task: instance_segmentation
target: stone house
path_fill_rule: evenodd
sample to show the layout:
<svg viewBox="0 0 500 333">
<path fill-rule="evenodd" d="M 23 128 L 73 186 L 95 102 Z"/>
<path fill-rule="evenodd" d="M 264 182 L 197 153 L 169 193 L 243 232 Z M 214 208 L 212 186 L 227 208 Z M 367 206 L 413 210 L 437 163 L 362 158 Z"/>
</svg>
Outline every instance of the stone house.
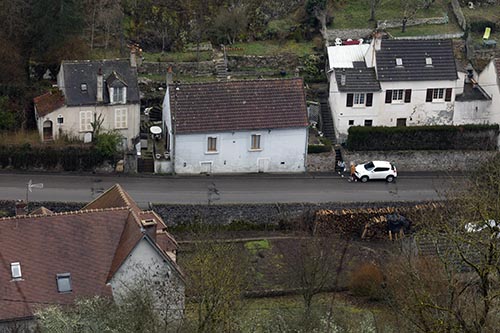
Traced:
<svg viewBox="0 0 500 333">
<path fill-rule="evenodd" d="M 102 122 L 101 128 L 106 131 L 115 130 L 122 135 L 124 148 L 132 149 L 139 133 L 140 121 L 140 97 L 137 78 L 137 65 L 134 52 L 129 60 L 62 61 L 57 78 L 57 88 L 34 99 L 35 109 L 35 115 L 40 136 L 43 141 L 49 141 L 57 138 L 63 134 L 90 142 L 93 128 L 92 123 L 98 121 Z"/>
<path fill-rule="evenodd" d="M 394 40 L 375 37 L 370 44 L 329 46 L 328 52 L 329 105 L 332 113 L 336 137 L 341 141 L 345 140 L 350 126 L 403 126 L 452 124 L 455 96 L 463 93 L 463 82 L 458 75 L 453 52 L 451 40 Z"/>
<path fill-rule="evenodd" d="M 128 289 L 139 283 L 149 285 L 153 296 L 162 306 L 162 315 L 177 321 L 182 316 L 184 307 L 184 278 L 176 262 L 177 242 L 166 230 L 166 226 L 160 217 L 152 211 L 143 211 L 119 185 L 115 185 L 93 201 L 80 210 L 61 213 L 55 213 L 45 208 L 38 209 L 30 214 L 18 209 L 18 216 L 0 219 L 0 323 L 0 332 L 15 328 L 29 332 L 36 328 L 34 317 L 36 310 L 52 304 L 71 305 L 78 298 L 99 296 L 112 298 L 118 302 Z M 160 289 L 155 281 L 165 282 L 167 289 Z"/>
<path fill-rule="evenodd" d="M 170 165 L 162 169 L 181 174 L 275 172 L 304 172 L 306 168 L 308 125 L 306 101 L 302 78 L 287 79 L 235 81 L 216 82 L 197 84 L 183 84 L 174 87 L 170 85 L 167 89 L 163 105 L 163 123 L 164 143 L 170 159 L 163 161 Z"/>
</svg>

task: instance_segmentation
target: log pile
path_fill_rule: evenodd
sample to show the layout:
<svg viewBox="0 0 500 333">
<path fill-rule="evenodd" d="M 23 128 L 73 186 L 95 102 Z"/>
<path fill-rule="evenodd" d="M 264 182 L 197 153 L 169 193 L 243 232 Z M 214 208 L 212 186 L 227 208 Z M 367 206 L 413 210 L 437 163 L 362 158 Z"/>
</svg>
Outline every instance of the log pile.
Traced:
<svg viewBox="0 0 500 333">
<path fill-rule="evenodd" d="M 430 203 L 404 207 L 365 208 L 355 209 L 325 210 L 318 210 L 315 214 L 314 221 L 315 231 L 320 234 L 334 233 L 360 237 L 364 239 L 386 239 L 394 237 L 401 237 L 417 227 L 413 222 L 420 220 L 416 218 L 425 212 L 442 207 L 442 203 Z"/>
</svg>

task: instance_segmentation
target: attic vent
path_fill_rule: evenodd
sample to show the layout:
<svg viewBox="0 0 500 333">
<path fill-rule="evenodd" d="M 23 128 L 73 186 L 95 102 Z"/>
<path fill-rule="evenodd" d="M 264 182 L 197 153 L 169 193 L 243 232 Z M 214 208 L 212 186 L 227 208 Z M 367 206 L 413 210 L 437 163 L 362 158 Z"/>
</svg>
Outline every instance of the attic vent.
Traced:
<svg viewBox="0 0 500 333">
<path fill-rule="evenodd" d="M 396 66 L 403 66 L 403 62 L 402 58 L 396 58 Z"/>
<path fill-rule="evenodd" d="M 82 83 L 81 86 L 81 90 L 82 92 L 86 92 L 87 90 L 87 84 L 86 83 Z"/>
<path fill-rule="evenodd" d="M 426 57 L 426 66 L 432 66 L 432 58 L 430 57 Z"/>
<path fill-rule="evenodd" d="M 156 221 L 153 219 L 148 219 L 144 220 L 141 220 L 142 225 L 145 226 L 152 225 L 156 224 Z"/>
</svg>

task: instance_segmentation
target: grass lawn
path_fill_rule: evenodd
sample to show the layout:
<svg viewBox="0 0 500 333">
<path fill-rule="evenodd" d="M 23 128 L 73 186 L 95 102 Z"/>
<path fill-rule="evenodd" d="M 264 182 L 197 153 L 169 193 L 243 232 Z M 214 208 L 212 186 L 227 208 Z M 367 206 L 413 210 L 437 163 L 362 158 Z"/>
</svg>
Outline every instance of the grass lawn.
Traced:
<svg viewBox="0 0 500 333">
<path fill-rule="evenodd" d="M 192 62 L 196 61 L 197 57 L 197 52 L 171 52 L 157 53 L 143 52 L 143 56 L 145 61 L 152 62 Z M 207 61 L 212 59 L 212 51 L 204 51 L 199 53 L 200 58 L 198 59 L 201 61 Z"/>
<path fill-rule="evenodd" d="M 293 54 L 299 56 L 303 56 L 315 53 L 312 42 L 302 42 L 298 43 L 294 41 L 286 41 L 282 43 L 275 41 L 255 41 L 257 42 L 243 43 L 239 43 L 229 46 L 228 55 L 247 55 L 268 56 L 272 56 L 282 54 Z"/>
<path fill-rule="evenodd" d="M 333 24 L 330 28 L 337 29 L 360 28 L 374 28 L 377 23 L 369 21 L 370 15 L 370 0 L 350 0 L 344 2 L 342 6 L 334 11 L 331 15 L 334 17 Z M 383 0 L 376 11 L 376 20 L 383 20 L 402 19 L 403 15 L 400 3 L 400 0 Z M 447 0 L 438 0 L 427 10 L 419 10 L 415 16 L 416 18 L 435 17 L 443 16 L 447 11 Z"/>
<path fill-rule="evenodd" d="M 414 36 L 418 36 L 440 34 L 451 34 L 458 33 L 462 32 L 459 26 L 451 22 L 447 24 L 431 25 L 425 25 L 411 26 L 406 28 L 406 32 L 404 33 L 401 32 L 401 28 L 392 28 L 387 30 L 391 35 L 395 37 Z"/>
<path fill-rule="evenodd" d="M 488 5 L 486 6 L 475 6 L 475 9 L 470 9 L 466 6 L 462 8 L 463 13 L 468 23 L 475 21 L 483 21 L 485 20 L 495 22 L 499 20 L 500 16 L 500 5 Z"/>
</svg>

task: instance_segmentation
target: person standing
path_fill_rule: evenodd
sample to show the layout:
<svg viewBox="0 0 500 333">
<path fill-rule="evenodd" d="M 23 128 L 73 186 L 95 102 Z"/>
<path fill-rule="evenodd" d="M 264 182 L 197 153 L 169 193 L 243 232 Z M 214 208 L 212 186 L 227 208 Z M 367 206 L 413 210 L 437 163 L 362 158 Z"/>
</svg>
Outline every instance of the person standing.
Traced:
<svg viewBox="0 0 500 333">
<path fill-rule="evenodd" d="M 350 180 L 353 181 L 357 181 L 355 173 L 356 171 L 355 163 L 354 162 L 350 162 Z"/>
</svg>

